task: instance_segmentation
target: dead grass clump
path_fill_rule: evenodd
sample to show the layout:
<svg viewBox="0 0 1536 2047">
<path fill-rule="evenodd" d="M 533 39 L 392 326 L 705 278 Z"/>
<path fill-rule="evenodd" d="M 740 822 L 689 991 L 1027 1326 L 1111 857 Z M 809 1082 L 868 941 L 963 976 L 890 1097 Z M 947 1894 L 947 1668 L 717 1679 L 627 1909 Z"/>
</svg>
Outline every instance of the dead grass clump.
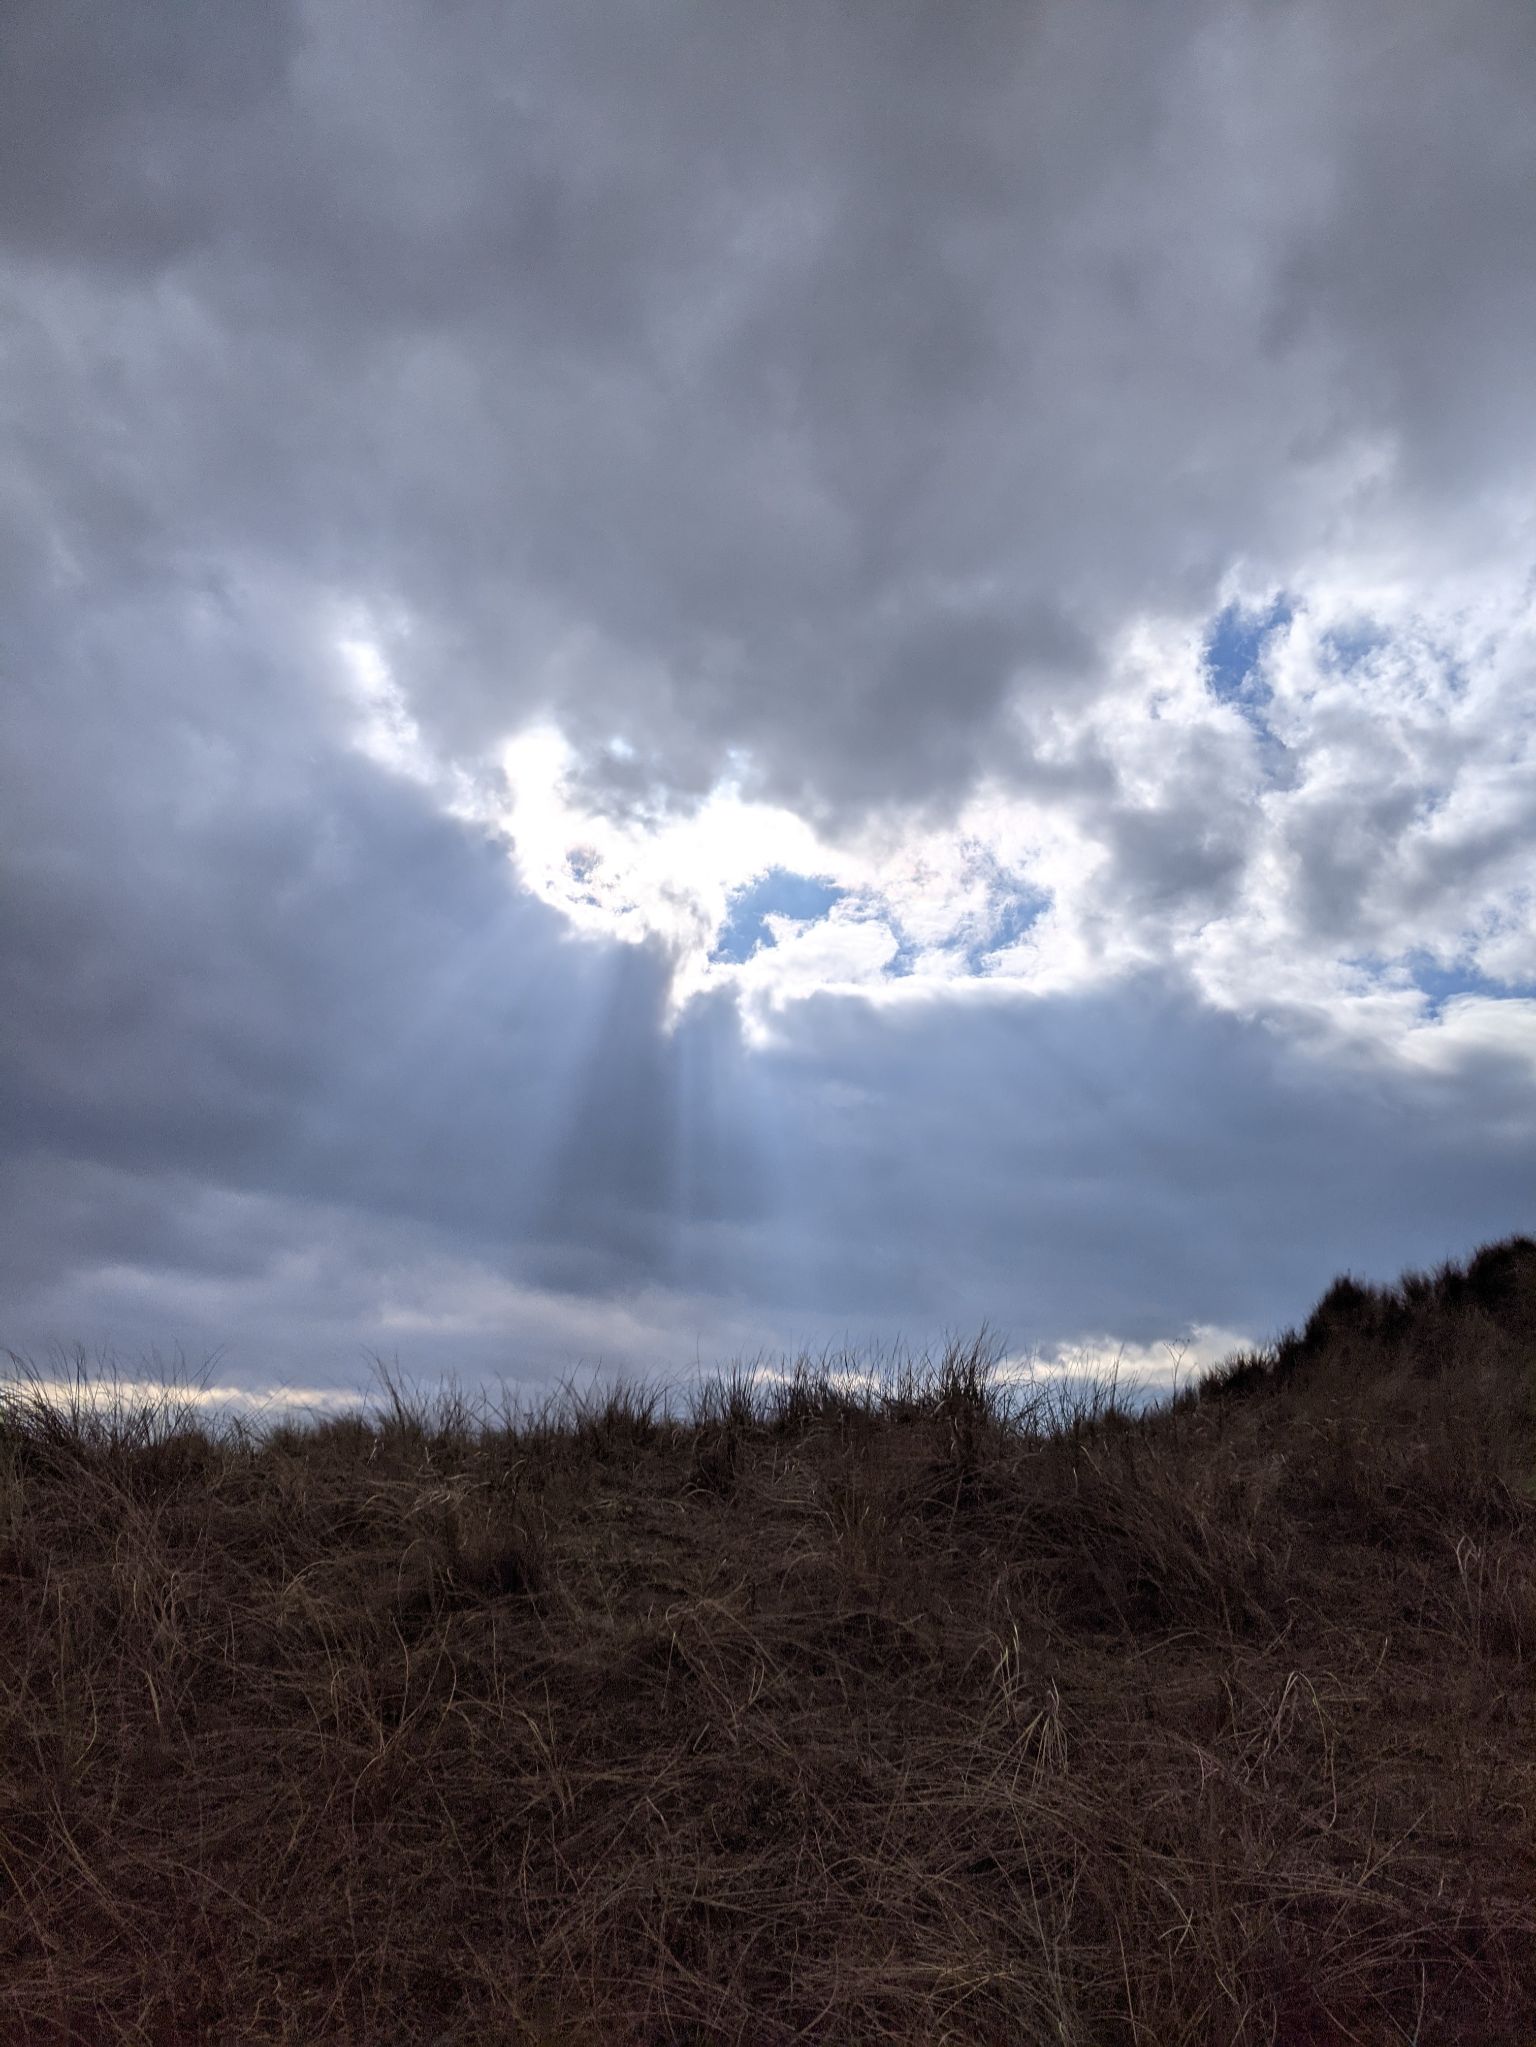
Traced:
<svg viewBox="0 0 1536 2047">
<path fill-rule="evenodd" d="M 1274 1352 L 1238 1352 L 1203 1374 L 1195 1387 L 1176 1404 L 1182 1407 L 1220 1400 L 1251 1396 L 1273 1388 L 1276 1381 Z"/>
<path fill-rule="evenodd" d="M 1457 1581 L 1449 1600 L 1449 1625 L 1476 1655 L 1494 1661 L 1508 1659 L 1522 1665 L 1536 1656 L 1536 1564 L 1528 1545 L 1506 1535 L 1493 1535 L 1480 1540 L 1467 1532 L 1456 1537 L 1453 1548 Z"/>
<path fill-rule="evenodd" d="M 1276 1459 L 1240 1458 L 1231 1447 L 1212 1440 L 1198 1460 L 1169 1438 L 1114 1433 L 1079 1446 L 1070 1463 L 1062 1496 L 1050 1509 L 1054 1535 L 1070 1564 L 1076 1614 L 1082 1622 L 1131 1630 L 1189 1627 L 1232 1635 L 1275 1624 L 1286 1587 L 1289 1532 L 1277 1507 L 1281 1467 Z"/>
</svg>

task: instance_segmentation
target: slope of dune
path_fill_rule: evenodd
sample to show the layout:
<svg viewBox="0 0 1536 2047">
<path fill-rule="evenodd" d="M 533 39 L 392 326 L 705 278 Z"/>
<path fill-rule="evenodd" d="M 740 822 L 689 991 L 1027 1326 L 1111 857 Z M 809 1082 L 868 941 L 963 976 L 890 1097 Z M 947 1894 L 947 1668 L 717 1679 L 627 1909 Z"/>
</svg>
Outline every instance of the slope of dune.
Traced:
<svg viewBox="0 0 1536 2047">
<path fill-rule="evenodd" d="M 171 1399 L 152 1408 L 13 1381 L 0 1408 L 0 2038 L 9 2043 L 374 2042 L 1107 2043 L 1515 2042 L 1536 2036 L 1536 1244 L 1516 1238 L 1388 1289 L 1338 1281 L 1304 1326 L 1151 1414 L 997 1381 L 982 1345 L 868 1384 L 819 1369 L 704 1386 L 685 1409 L 636 1388 L 499 1419 L 397 1397 L 367 1416 L 259 1434 L 211 1425 Z"/>
</svg>

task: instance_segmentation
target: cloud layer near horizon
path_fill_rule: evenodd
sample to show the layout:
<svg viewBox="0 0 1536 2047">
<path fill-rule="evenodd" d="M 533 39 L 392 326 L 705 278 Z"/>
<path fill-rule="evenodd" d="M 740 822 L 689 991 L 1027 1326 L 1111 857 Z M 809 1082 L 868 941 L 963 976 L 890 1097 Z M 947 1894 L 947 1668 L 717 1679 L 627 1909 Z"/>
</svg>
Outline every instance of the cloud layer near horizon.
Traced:
<svg viewBox="0 0 1536 2047">
<path fill-rule="evenodd" d="M 1536 963 L 1530 862 L 1536 813 L 1536 393 L 1526 360 L 1536 323 L 1536 25 L 1524 4 L 1125 8 L 427 6 L 340 0 L 209 13 L 23 0 L 8 13 L 0 78 L 0 606 L 5 1092 L 19 1106 L 0 1176 L 7 1341 L 231 1348 L 240 1369 L 325 1383 L 384 1347 L 423 1371 L 639 1363 L 998 1321 L 1018 1343 L 1151 1342 L 1199 1326 L 1264 1334 L 1346 1263 L 1385 1272 L 1530 1223 Z M 717 939 L 750 877 L 791 865 L 830 878 L 823 910 L 801 892 L 738 960 Z M 537 731 L 560 735 L 559 799 L 538 842 L 505 747 Z"/>
</svg>

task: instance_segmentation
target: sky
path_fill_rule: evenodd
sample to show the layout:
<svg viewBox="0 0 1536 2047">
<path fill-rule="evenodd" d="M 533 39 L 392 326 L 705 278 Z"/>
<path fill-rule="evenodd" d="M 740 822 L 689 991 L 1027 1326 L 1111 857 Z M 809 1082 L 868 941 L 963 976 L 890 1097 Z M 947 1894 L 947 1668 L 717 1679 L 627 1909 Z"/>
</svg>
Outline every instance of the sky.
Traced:
<svg viewBox="0 0 1536 2047">
<path fill-rule="evenodd" d="M 1527 0 L 891 1 L 887 2 L 274 0 L 192 10 L 168 0 L 7 0 L 0 60 L 0 1344 L 35 1360 L 80 1349 L 132 1373 L 183 1358 L 235 1397 L 342 1398 L 384 1357 L 410 1377 L 537 1384 L 992 1330 L 1042 1367 L 1117 1354 L 1155 1374 L 1275 1335 L 1342 1269 L 1383 1280 L 1536 1222 L 1536 18 Z"/>
</svg>

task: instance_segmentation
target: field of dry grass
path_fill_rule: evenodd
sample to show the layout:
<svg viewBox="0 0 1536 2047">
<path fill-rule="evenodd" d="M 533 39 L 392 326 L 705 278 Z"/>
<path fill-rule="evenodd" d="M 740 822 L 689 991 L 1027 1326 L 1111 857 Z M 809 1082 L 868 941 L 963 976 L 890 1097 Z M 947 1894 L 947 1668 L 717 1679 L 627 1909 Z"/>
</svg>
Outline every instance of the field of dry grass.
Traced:
<svg viewBox="0 0 1536 2047">
<path fill-rule="evenodd" d="M 1388 1291 L 1338 1284 L 1301 1331 L 1146 1416 L 998 1384 L 981 1348 L 856 1389 L 821 1371 L 706 1386 L 686 1414 L 634 1390 L 517 1418 L 407 1401 L 302 1430 L 211 1428 L 183 1409 L 63 1399 L 15 1381 L 0 1406 L 0 2036 L 8 2043 L 763 2043 L 1070 2043 L 1068 2047 L 1536 2042 L 1536 1244 L 1517 1240 Z"/>
</svg>

